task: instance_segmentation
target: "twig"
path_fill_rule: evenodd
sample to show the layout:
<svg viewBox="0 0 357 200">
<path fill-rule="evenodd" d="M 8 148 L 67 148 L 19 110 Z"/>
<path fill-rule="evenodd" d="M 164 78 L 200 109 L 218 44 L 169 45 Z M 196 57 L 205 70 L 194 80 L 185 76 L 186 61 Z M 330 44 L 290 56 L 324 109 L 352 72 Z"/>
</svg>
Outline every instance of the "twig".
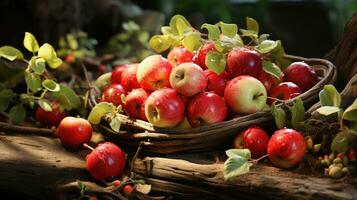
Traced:
<svg viewBox="0 0 357 200">
<path fill-rule="evenodd" d="M 27 133 L 39 135 L 49 136 L 53 136 L 54 130 L 45 128 L 41 128 L 25 126 L 10 124 L 11 123 L 0 122 L 0 131 L 9 132 L 23 133 Z"/>
<path fill-rule="evenodd" d="M 132 178 L 132 172 L 134 167 L 134 163 L 140 152 L 142 148 L 142 146 L 144 143 L 142 140 L 139 144 L 135 154 L 132 160 L 130 168 L 130 175 Z"/>
</svg>

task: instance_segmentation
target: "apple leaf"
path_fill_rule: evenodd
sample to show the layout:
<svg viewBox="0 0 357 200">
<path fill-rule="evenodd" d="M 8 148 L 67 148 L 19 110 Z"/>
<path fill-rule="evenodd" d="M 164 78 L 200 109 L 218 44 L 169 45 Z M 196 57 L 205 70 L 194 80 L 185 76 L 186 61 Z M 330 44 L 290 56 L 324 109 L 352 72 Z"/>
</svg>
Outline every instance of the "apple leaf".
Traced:
<svg viewBox="0 0 357 200">
<path fill-rule="evenodd" d="M 189 34 L 182 40 L 182 45 L 188 50 L 191 52 L 193 52 L 197 50 L 201 45 L 201 38 L 200 33 L 196 32 L 193 32 Z"/>
<path fill-rule="evenodd" d="M 43 74 L 43 73 L 45 70 L 46 61 L 42 58 L 40 58 L 32 57 L 30 61 L 29 60 L 30 66 L 30 67 L 35 73 L 39 75 Z"/>
<path fill-rule="evenodd" d="M 58 92 L 60 89 L 59 83 L 58 85 L 55 81 L 48 79 L 47 79 L 42 82 L 42 86 L 49 91 L 54 92 Z"/>
<path fill-rule="evenodd" d="M 63 108 L 66 110 L 70 110 L 79 108 L 81 105 L 81 101 L 79 96 L 69 87 L 61 84 L 60 86 L 60 90 L 55 92 L 52 92 L 53 97 L 60 103 L 61 107 L 62 108 Z"/>
<path fill-rule="evenodd" d="M 231 38 L 235 37 L 238 31 L 238 26 L 235 24 L 228 24 L 223 22 L 219 22 L 219 25 L 221 29 L 221 31 L 223 35 L 228 37 Z"/>
<path fill-rule="evenodd" d="M 55 69 L 61 65 L 62 64 L 62 60 L 59 58 L 58 58 L 54 49 L 50 44 L 46 43 L 40 47 L 38 52 L 38 56 L 46 60 L 46 61 L 51 68 Z"/>
<path fill-rule="evenodd" d="M 260 44 L 269 38 L 270 35 L 268 34 L 263 34 L 259 36 L 258 40 L 258 44 Z"/>
<path fill-rule="evenodd" d="M 224 164 L 224 179 L 227 181 L 229 181 L 241 175 L 245 174 L 249 172 L 250 168 L 253 164 L 248 161 L 248 158 L 238 155 L 233 155 L 226 160 Z"/>
<path fill-rule="evenodd" d="M 181 18 L 177 18 L 176 22 L 176 26 L 179 36 L 185 35 L 184 34 L 189 28 L 189 24 Z"/>
<path fill-rule="evenodd" d="M 121 122 L 120 118 L 119 118 L 115 115 L 116 116 L 112 118 L 110 122 L 110 126 L 112 129 L 113 130 L 116 132 L 119 132 L 121 126 Z"/>
<path fill-rule="evenodd" d="M 319 108 L 316 111 L 320 114 L 326 116 L 331 115 L 331 114 L 339 112 L 341 109 L 337 107 L 333 106 L 323 106 Z"/>
<path fill-rule="evenodd" d="M 10 118 L 13 123 L 18 124 L 24 121 L 26 116 L 26 111 L 22 104 L 19 104 L 15 106 L 10 109 L 9 114 Z"/>
<path fill-rule="evenodd" d="M 225 152 L 228 157 L 232 157 L 238 155 L 248 159 L 252 158 L 251 157 L 251 153 L 249 149 L 228 149 L 230 150 L 226 150 Z"/>
<path fill-rule="evenodd" d="M 270 61 L 265 60 L 264 59 L 262 64 L 263 66 L 263 70 L 267 73 L 279 79 L 283 76 L 283 74 L 279 67 L 275 64 Z"/>
<path fill-rule="evenodd" d="M 102 103 L 97 104 L 91 111 L 88 117 L 88 121 L 93 124 L 99 124 L 101 120 L 101 118 L 105 115 L 109 113 L 114 113 L 116 108 L 112 103 L 104 102 L 100 102 Z"/>
<path fill-rule="evenodd" d="M 48 65 L 53 69 L 55 69 L 59 67 L 63 62 L 60 58 L 55 58 L 51 60 L 49 60 L 47 61 Z"/>
<path fill-rule="evenodd" d="M 341 103 L 341 96 L 333 85 L 329 84 L 324 86 L 323 90 L 321 90 L 319 94 L 320 102 L 322 106 L 331 106 L 340 107 Z"/>
<path fill-rule="evenodd" d="M 180 25 L 182 22 L 188 26 L 191 26 L 189 22 L 188 22 L 184 16 L 180 15 L 176 15 L 172 17 L 169 23 L 169 27 L 170 27 L 172 32 L 175 34 L 179 34 L 178 26 L 182 26 Z"/>
<path fill-rule="evenodd" d="M 52 108 L 49 102 L 45 99 L 42 99 L 38 100 L 38 103 L 41 108 L 47 112 L 51 112 L 52 110 Z"/>
<path fill-rule="evenodd" d="M 41 90 L 41 77 L 37 74 L 33 73 L 29 73 L 25 75 L 25 81 L 27 85 L 27 86 L 31 91 L 35 93 L 40 90 Z"/>
<path fill-rule="evenodd" d="M 10 103 L 11 98 L 16 94 L 10 89 L 4 89 L 0 91 L 0 112 L 1 112 L 5 111 L 8 107 Z"/>
<path fill-rule="evenodd" d="M 278 43 L 277 41 L 269 40 L 265 40 L 261 42 L 256 48 L 256 50 L 262 54 L 264 54 L 268 53 L 272 51 L 278 47 Z"/>
<path fill-rule="evenodd" d="M 303 101 L 299 98 L 298 98 L 293 102 L 293 106 L 289 106 L 289 109 L 291 113 L 291 121 L 292 127 L 296 130 L 300 130 L 301 125 L 300 124 L 301 121 L 302 123 L 305 117 L 305 109 L 303 103 Z"/>
<path fill-rule="evenodd" d="M 33 34 L 29 33 L 30 32 L 25 32 L 25 35 L 23 43 L 24 47 L 28 50 L 33 53 L 37 52 L 39 50 L 39 46 L 37 41 Z"/>
<path fill-rule="evenodd" d="M 257 34 L 259 33 L 259 25 L 257 21 L 252 18 L 248 17 L 246 17 L 246 22 L 247 30 L 254 31 L 256 35 Z"/>
<path fill-rule="evenodd" d="M 256 32 L 250 30 L 240 29 L 239 28 L 240 32 L 241 30 L 242 36 L 248 37 L 254 40 L 258 38 L 258 36 Z"/>
<path fill-rule="evenodd" d="M 78 44 L 77 40 L 73 34 L 67 34 L 66 37 L 67 42 L 69 47 L 73 50 L 79 49 L 78 48 Z"/>
<path fill-rule="evenodd" d="M 280 129 L 284 128 L 286 125 L 286 112 L 280 107 L 276 106 L 275 101 L 271 106 L 271 113 L 273 116 L 275 120 L 276 126 Z"/>
<path fill-rule="evenodd" d="M 218 26 L 206 23 L 204 23 L 201 27 L 202 30 L 204 28 L 208 30 L 208 39 L 211 40 L 218 40 L 220 36 L 220 31 L 218 27 Z"/>
<path fill-rule="evenodd" d="M 343 114 L 342 118 L 349 121 L 357 122 L 357 97 L 352 104 L 347 108 L 346 109 Z"/>
<path fill-rule="evenodd" d="M 338 153 L 342 153 L 347 151 L 349 146 L 349 142 L 347 133 L 343 132 L 339 132 L 334 138 L 331 144 L 331 150 Z"/>
<path fill-rule="evenodd" d="M 22 53 L 22 52 L 15 48 L 10 46 L 2 46 L 0 49 L 0 57 L 6 58 L 7 60 L 14 61 L 16 59 L 24 59 L 24 57 Z"/>
<path fill-rule="evenodd" d="M 150 39 L 149 43 L 150 47 L 156 51 L 156 52 L 160 53 L 168 49 L 172 45 L 172 41 L 170 37 L 171 36 L 165 35 L 155 35 Z"/>
<path fill-rule="evenodd" d="M 165 35 L 174 35 L 174 33 L 170 27 L 168 26 L 162 26 L 161 29 L 162 34 Z"/>
<path fill-rule="evenodd" d="M 213 71 L 217 74 L 221 74 L 224 70 L 226 65 L 226 60 L 225 55 L 215 51 L 211 51 L 207 53 L 206 57 L 205 62 L 208 68 Z"/>
</svg>

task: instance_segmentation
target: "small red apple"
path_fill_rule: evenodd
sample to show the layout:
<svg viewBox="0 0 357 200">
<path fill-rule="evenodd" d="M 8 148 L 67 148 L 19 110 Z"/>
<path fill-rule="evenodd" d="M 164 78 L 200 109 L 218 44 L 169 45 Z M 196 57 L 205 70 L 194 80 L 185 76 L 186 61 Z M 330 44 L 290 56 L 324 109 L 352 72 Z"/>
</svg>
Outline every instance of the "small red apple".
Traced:
<svg viewBox="0 0 357 200">
<path fill-rule="evenodd" d="M 145 102 L 149 95 L 149 93 L 143 89 L 141 88 L 137 88 L 139 89 L 133 89 L 126 97 L 125 103 L 124 103 L 123 107 L 124 111 L 128 114 L 128 116 L 133 118 L 140 119 L 147 121 L 147 119 L 145 115 Z"/>
<path fill-rule="evenodd" d="M 170 87 L 170 82 L 169 82 L 171 70 L 172 70 L 172 66 L 168 60 L 164 58 L 160 55 L 153 55 L 144 59 L 139 65 L 137 71 L 137 80 L 141 87 L 146 90 L 151 91 L 153 91 L 161 88 Z"/>
<path fill-rule="evenodd" d="M 123 71 L 121 75 L 121 78 L 120 83 L 124 88 L 127 92 L 129 92 L 133 89 L 138 88 L 140 88 L 140 86 L 137 80 L 136 74 L 137 72 L 138 64 L 134 63 L 136 64 L 131 64 L 127 65 L 127 66 Z"/>
<path fill-rule="evenodd" d="M 293 98 L 301 94 L 302 91 L 301 90 L 297 85 L 291 82 L 283 82 L 273 87 L 275 88 L 272 88 L 269 94 L 269 97 L 282 100 L 288 100 Z M 269 98 L 268 100 L 269 105 L 270 104 L 271 104 L 276 100 Z"/>
<path fill-rule="evenodd" d="M 227 116 L 227 107 L 225 102 L 223 98 L 216 94 L 212 92 L 202 92 L 193 97 L 189 102 L 187 106 L 187 116 L 188 120 L 192 127 L 197 127 L 202 125 L 211 124 L 223 121 Z"/>
<path fill-rule="evenodd" d="M 74 54 L 69 54 L 65 57 L 65 61 L 68 63 L 74 63 L 75 59 L 73 55 Z"/>
<path fill-rule="evenodd" d="M 304 92 L 308 90 L 314 86 L 315 84 L 319 82 L 319 78 L 318 77 L 314 70 L 307 64 L 303 62 L 295 62 L 291 64 L 284 70 L 284 80 L 290 82 L 292 82 L 299 86 L 302 90 Z"/>
<path fill-rule="evenodd" d="M 112 69 L 111 78 L 111 83 L 114 84 L 120 84 L 121 82 L 121 77 L 122 73 L 128 65 L 118 64 L 120 65 L 115 66 L 113 70 Z"/>
<path fill-rule="evenodd" d="M 131 185 L 125 185 L 122 190 L 123 194 L 126 196 L 130 195 L 131 192 L 132 194 L 133 188 Z"/>
<path fill-rule="evenodd" d="M 146 101 L 145 106 L 145 114 L 149 122 L 153 124 L 154 126 L 162 128 L 167 128 L 174 127 L 180 123 L 184 119 L 185 109 L 185 104 L 181 98 L 173 89 L 169 88 L 165 88 L 163 89 L 157 90 L 152 93 L 151 94 Z"/>
<path fill-rule="evenodd" d="M 114 180 L 112 183 L 112 185 L 116 187 L 120 186 L 122 182 L 119 180 Z"/>
<path fill-rule="evenodd" d="M 206 56 L 208 52 L 212 51 L 216 51 L 215 44 L 212 42 L 208 42 L 204 44 L 197 50 L 197 54 L 196 54 L 193 59 L 194 63 L 198 64 L 202 69 L 207 69 L 206 62 Z"/>
<path fill-rule="evenodd" d="M 113 103 L 115 106 L 122 105 L 122 100 L 121 95 L 125 95 L 126 92 L 124 88 L 119 84 L 111 84 L 111 85 L 104 89 L 101 99 L 101 101 Z"/>
<path fill-rule="evenodd" d="M 66 113 L 60 110 L 60 104 L 56 102 L 55 102 L 51 104 L 52 110 L 53 111 L 47 112 L 42 108 L 40 107 L 37 108 L 35 116 L 36 120 L 47 127 L 53 127 L 53 126 L 57 127 L 60 123 L 62 119 L 66 117 Z"/>
<path fill-rule="evenodd" d="M 275 166 L 283 168 L 291 168 L 297 165 L 301 161 L 305 154 L 306 150 L 306 143 L 301 133 L 292 129 L 284 128 L 274 132 L 268 144 L 267 152 L 270 160 Z"/>
<path fill-rule="evenodd" d="M 208 81 L 207 88 L 208 91 L 210 91 L 214 92 L 220 96 L 222 96 L 223 97 L 226 84 L 229 78 L 228 73 L 225 71 L 218 75 L 218 74 L 211 70 L 208 69 L 204 71 Z"/>
<path fill-rule="evenodd" d="M 90 123 L 86 120 L 81 118 L 69 117 L 65 117 L 60 123 L 58 128 L 57 131 L 58 136 L 60 139 L 62 144 L 66 147 L 74 149 L 78 149 L 82 147 L 84 143 L 88 143 L 90 141 L 92 134 L 92 127 Z"/>
<path fill-rule="evenodd" d="M 91 153 L 86 156 L 86 166 L 87 170 L 91 175 L 95 179 L 99 181 L 105 180 L 109 178 L 117 176 L 123 173 L 126 163 L 125 152 L 121 150 L 118 146 L 110 142 L 105 142 L 98 145 Z"/>
<path fill-rule="evenodd" d="M 282 78 L 278 78 L 264 71 L 264 69 L 263 68 L 259 74 L 258 78 L 263 84 L 267 92 L 269 93 L 270 90 L 278 84 L 282 82 Z M 277 67 L 279 67 L 274 64 L 273 66 Z"/>
<path fill-rule="evenodd" d="M 262 69 L 262 59 L 261 55 L 257 52 L 256 51 L 245 48 L 234 48 L 228 53 L 227 60 L 227 70 L 230 74 L 232 78 L 236 77 L 240 75 L 249 75 L 257 78 Z"/>
<path fill-rule="evenodd" d="M 245 148 L 250 150 L 252 157 L 252 158 L 256 159 L 266 155 L 267 151 L 267 146 L 269 141 L 269 137 L 267 133 L 264 130 L 257 126 L 252 126 L 248 128 L 239 133 L 234 140 L 233 147 L 238 149 Z"/>
<path fill-rule="evenodd" d="M 207 79 L 201 67 L 193 63 L 183 63 L 173 68 L 170 75 L 170 83 L 173 89 L 177 92 L 185 96 L 189 97 L 194 95 L 205 90 L 207 86 Z"/>
<path fill-rule="evenodd" d="M 171 66 L 176 66 L 182 63 L 191 62 L 192 62 L 194 55 L 195 54 L 191 52 L 184 47 L 182 46 L 176 46 L 178 47 L 174 47 L 169 53 L 167 57 L 167 60 L 173 65 Z"/>
</svg>

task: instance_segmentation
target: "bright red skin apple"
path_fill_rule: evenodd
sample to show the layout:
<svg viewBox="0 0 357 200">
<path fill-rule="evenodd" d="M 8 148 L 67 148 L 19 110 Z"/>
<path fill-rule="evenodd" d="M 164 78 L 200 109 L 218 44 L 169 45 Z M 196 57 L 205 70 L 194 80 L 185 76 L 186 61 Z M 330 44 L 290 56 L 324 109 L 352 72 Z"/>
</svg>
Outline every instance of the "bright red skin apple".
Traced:
<svg viewBox="0 0 357 200">
<path fill-rule="evenodd" d="M 169 81 L 170 75 L 172 68 L 172 66 L 168 60 L 164 58 L 160 55 L 153 55 L 144 59 L 139 65 L 137 71 L 137 79 L 139 83 L 142 88 L 149 91 L 153 91 L 161 88 L 170 87 L 170 83 Z"/>
<path fill-rule="evenodd" d="M 216 50 L 215 46 L 213 42 L 208 42 L 204 44 L 198 49 L 196 56 L 193 59 L 195 63 L 199 65 L 202 69 L 207 69 L 206 62 L 206 56 L 208 52 L 212 51 L 216 51 Z"/>
<path fill-rule="evenodd" d="M 121 76 L 123 72 L 128 65 L 118 64 L 120 65 L 114 66 L 116 67 L 112 70 L 111 79 L 111 83 L 114 84 L 120 84 L 121 82 Z"/>
<path fill-rule="evenodd" d="M 305 154 L 306 150 L 306 143 L 301 133 L 292 129 L 284 128 L 274 132 L 268 144 L 267 152 L 270 160 L 273 164 L 275 166 L 283 168 L 291 168 L 297 165 L 301 161 Z"/>
<path fill-rule="evenodd" d="M 122 93 L 124 96 L 126 93 L 125 89 L 119 84 L 112 84 L 103 90 L 103 92 L 102 96 L 101 101 L 113 103 L 116 106 L 121 105 L 123 104 L 121 98 Z"/>
<path fill-rule="evenodd" d="M 192 98 L 189 102 L 187 106 L 187 116 L 188 120 L 192 127 L 197 127 L 203 125 L 216 123 L 225 120 L 227 116 L 227 107 L 225 102 L 223 98 L 216 94 L 212 92 L 202 92 Z"/>
<path fill-rule="evenodd" d="M 210 91 L 214 92 L 220 96 L 223 97 L 226 84 L 229 78 L 228 72 L 224 71 L 220 74 L 219 75 L 213 71 L 212 71 L 208 69 L 204 71 L 208 81 L 207 88 L 208 91 Z"/>
<path fill-rule="evenodd" d="M 149 95 L 149 93 L 143 89 L 141 88 L 137 88 L 139 89 L 133 89 L 126 97 L 125 103 L 124 103 L 123 107 L 124 111 L 128 114 L 128 116 L 133 118 L 140 119 L 147 121 L 147 119 L 145 115 L 145 102 Z"/>
<path fill-rule="evenodd" d="M 252 126 L 248 128 L 239 133 L 234 140 L 234 142 L 233 147 L 239 149 L 243 148 L 248 149 L 250 150 L 252 158 L 256 159 L 261 157 L 267 154 L 267 146 L 269 141 L 269 137 L 267 133 L 264 130 L 257 126 Z"/>
<path fill-rule="evenodd" d="M 284 82 L 280 83 L 270 90 L 269 97 L 282 100 L 288 100 L 293 98 L 301 94 L 302 91 L 301 91 L 300 87 L 295 84 L 291 82 Z M 271 104 L 276 100 L 273 99 L 268 99 L 268 103 Z"/>
<path fill-rule="evenodd" d="M 170 83 L 172 88 L 177 92 L 185 96 L 190 97 L 196 94 L 205 90 L 207 86 L 207 79 L 201 67 L 193 63 L 183 63 L 173 68 L 170 75 Z"/>
<path fill-rule="evenodd" d="M 227 60 L 227 70 L 231 76 L 233 78 L 242 75 L 249 75 L 257 78 L 262 69 L 262 58 L 259 54 L 258 52 L 244 48 L 234 48 L 228 53 Z"/>
<path fill-rule="evenodd" d="M 98 145 L 91 153 L 86 156 L 86 166 L 87 170 L 91 175 L 95 179 L 99 181 L 105 180 L 109 178 L 117 176 L 123 173 L 126 163 L 125 152 L 120 149 L 119 147 L 112 143 L 108 142 L 105 142 Z"/>
<path fill-rule="evenodd" d="M 92 134 L 92 127 L 90 123 L 86 120 L 81 118 L 69 117 L 65 117 L 60 123 L 58 128 L 57 131 L 58 136 L 60 139 L 63 146 L 73 149 L 79 149 L 84 145 L 82 144 L 87 143 L 90 141 Z"/>
<path fill-rule="evenodd" d="M 284 80 L 290 82 L 292 82 L 299 86 L 302 90 L 304 92 L 308 90 L 318 83 L 319 79 L 317 75 L 313 69 L 307 64 L 303 62 L 295 62 L 291 64 L 284 70 Z"/>
<path fill-rule="evenodd" d="M 173 65 L 171 66 L 176 66 L 182 63 L 191 62 L 193 61 L 194 53 L 191 52 L 184 47 L 183 46 L 179 46 L 174 48 L 168 53 L 167 60 Z"/>
<path fill-rule="evenodd" d="M 66 113 L 60 110 L 60 105 L 56 102 L 55 102 L 51 104 L 52 110 L 53 111 L 47 112 L 43 109 L 40 107 L 37 108 L 35 116 L 36 120 L 47 127 L 51 127 L 55 126 L 56 127 L 60 124 L 61 120 L 67 116 Z"/>
<path fill-rule="evenodd" d="M 127 196 L 133 191 L 133 187 L 130 185 L 125 185 L 122 190 L 123 194 L 126 196 Z"/>
<path fill-rule="evenodd" d="M 181 98 L 173 89 L 169 88 L 165 88 L 163 89 L 157 90 L 152 93 L 151 94 L 146 101 L 145 106 L 145 114 L 148 120 L 152 124 L 157 127 L 166 128 L 174 127 L 180 123 L 183 119 L 185 114 L 185 104 Z"/>
<path fill-rule="evenodd" d="M 259 74 L 258 78 L 263 84 L 267 92 L 269 93 L 270 90 L 277 85 L 282 82 L 282 78 L 278 78 L 264 71 L 264 69 L 263 68 Z"/>
<path fill-rule="evenodd" d="M 137 80 L 136 74 L 138 66 L 138 64 L 129 64 L 123 71 L 121 75 L 121 78 L 120 83 L 124 88 L 127 92 L 129 92 L 133 89 L 138 88 L 140 88 L 140 85 Z"/>
</svg>

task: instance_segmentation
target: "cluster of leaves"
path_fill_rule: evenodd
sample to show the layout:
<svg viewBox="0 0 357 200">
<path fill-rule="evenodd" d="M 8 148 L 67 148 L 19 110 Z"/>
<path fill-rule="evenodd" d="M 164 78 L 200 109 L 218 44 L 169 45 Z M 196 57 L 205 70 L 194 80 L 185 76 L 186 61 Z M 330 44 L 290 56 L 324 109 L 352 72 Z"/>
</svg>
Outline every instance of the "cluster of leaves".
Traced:
<svg viewBox="0 0 357 200">
<path fill-rule="evenodd" d="M 341 96 L 333 85 L 325 85 L 323 90 L 320 91 L 319 95 L 321 107 L 316 110 L 320 115 L 332 118 L 337 121 L 340 125 L 340 131 L 334 138 L 331 144 L 331 149 L 333 152 L 342 153 L 346 152 L 350 148 L 353 143 L 357 142 L 357 98 L 354 99 L 353 103 L 344 109 L 341 104 L 342 100 Z"/>
<path fill-rule="evenodd" d="M 19 74 L 24 77 L 27 88 L 25 93 L 16 94 L 10 87 L 6 87 L 6 81 L 0 88 L 0 113 L 8 110 L 10 118 L 13 123 L 20 123 L 26 118 L 26 109 L 24 108 L 24 104 L 28 104 L 33 109 L 36 103 L 46 111 L 52 111 L 51 103 L 47 100 L 49 92 L 53 100 L 55 100 L 60 103 L 62 109 L 70 110 L 80 106 L 80 100 L 76 93 L 70 88 L 64 85 L 58 84 L 55 80 L 51 79 L 46 67 L 47 66 L 52 69 L 56 69 L 62 64 L 62 60 L 58 58 L 54 49 L 50 44 L 46 43 L 41 46 L 40 47 L 35 37 L 30 33 L 26 32 L 23 43 L 25 48 L 34 55 L 27 61 L 20 50 L 10 46 L 4 46 L 0 48 L 0 56 L 10 62 L 20 61 L 26 64 L 26 68 L 18 71 Z M 16 104 L 9 109 L 11 102 L 16 102 Z"/>
<path fill-rule="evenodd" d="M 305 128 L 305 122 L 304 124 L 305 116 L 305 109 L 303 103 L 303 101 L 299 98 L 298 98 L 293 101 L 279 105 L 278 104 L 277 106 L 275 101 L 271 106 L 271 113 L 274 117 L 277 128 L 281 129 L 282 128 L 287 127 L 292 128 L 296 130 L 304 130 Z"/>
<path fill-rule="evenodd" d="M 253 164 L 253 162 L 251 159 L 251 153 L 249 149 L 230 149 L 225 152 L 228 157 L 224 164 L 224 179 L 227 181 L 233 180 L 235 178 L 241 175 L 245 174 L 249 172 L 250 168 Z"/>
</svg>

